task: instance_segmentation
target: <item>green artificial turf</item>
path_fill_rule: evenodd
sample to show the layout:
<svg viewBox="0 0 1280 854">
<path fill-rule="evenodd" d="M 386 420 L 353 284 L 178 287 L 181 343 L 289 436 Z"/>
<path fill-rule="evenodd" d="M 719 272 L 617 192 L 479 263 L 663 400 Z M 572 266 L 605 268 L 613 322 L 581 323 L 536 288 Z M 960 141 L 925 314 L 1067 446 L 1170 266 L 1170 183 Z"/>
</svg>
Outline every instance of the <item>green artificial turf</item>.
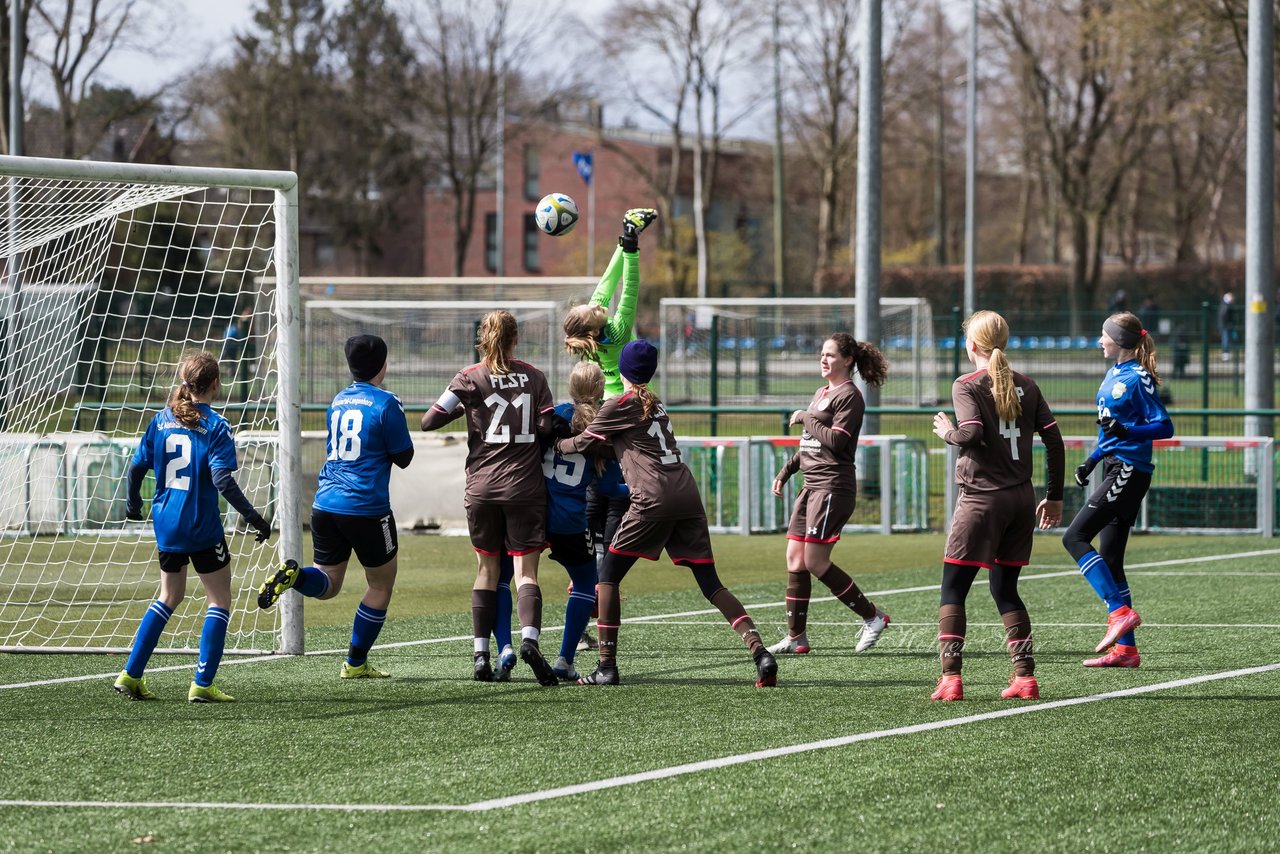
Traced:
<svg viewBox="0 0 1280 854">
<path fill-rule="evenodd" d="M 1058 701 L 1280 662 L 1280 542 L 1258 538 L 1134 536 L 1129 551 L 1129 579 L 1146 625 L 1138 631 L 1144 662 L 1139 670 L 1090 670 L 1079 666 L 1101 634 L 1105 612 L 1054 537 L 1041 537 L 1021 588 L 1034 624 L 1041 703 L 999 699 L 1010 669 L 995 608 L 981 582 L 970 593 L 964 703 L 929 702 L 938 669 L 935 646 L 941 536 L 846 536 L 833 556 L 894 619 L 877 648 L 855 656 L 856 616 L 829 598 L 810 608 L 811 654 L 781 658 L 778 689 L 756 689 L 747 651 L 686 575 L 667 562 L 639 564 L 625 580 L 619 662 L 624 682 L 619 688 L 539 687 L 522 663 L 508 685 L 470 682 L 469 597 L 473 561 L 464 538 L 404 537 L 399 585 L 373 663 L 394 673 L 390 680 L 342 682 L 336 676 L 361 587 L 357 573 L 337 600 L 307 604 L 308 648 L 321 654 L 261 661 L 227 657 L 216 682 L 240 701 L 223 707 L 186 704 L 190 656 L 156 657 L 149 678 L 157 702 L 128 702 L 109 689 L 121 657 L 0 655 L 1 800 L 119 802 L 121 806 L 0 806 L 0 849 L 67 851 L 128 850 L 358 851 L 805 850 L 1261 850 L 1280 835 L 1280 670 L 1035 711 Z M 782 537 L 716 537 L 721 576 L 751 610 L 767 643 L 784 632 Z M 715 759 L 1010 710 L 1027 713 L 863 740 L 539 800 L 519 796 Z M 554 655 L 565 595 L 563 570 L 544 562 L 544 649 Z M 238 804 L 235 809 L 138 805 L 145 802 Z M 96 674 L 89 680 L 4 688 L 18 683 Z M 518 803 L 457 810 L 508 796 Z M 580 670 L 593 664 L 593 653 L 579 653 Z"/>
</svg>

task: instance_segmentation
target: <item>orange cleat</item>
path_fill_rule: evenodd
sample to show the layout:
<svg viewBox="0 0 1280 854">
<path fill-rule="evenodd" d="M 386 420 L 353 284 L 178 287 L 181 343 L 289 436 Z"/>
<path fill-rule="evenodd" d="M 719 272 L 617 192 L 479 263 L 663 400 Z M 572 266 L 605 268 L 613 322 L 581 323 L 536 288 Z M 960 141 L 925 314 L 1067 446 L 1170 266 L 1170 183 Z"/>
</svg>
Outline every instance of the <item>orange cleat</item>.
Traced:
<svg viewBox="0 0 1280 854">
<path fill-rule="evenodd" d="M 1101 657 L 1084 660 L 1083 667 L 1105 667 L 1138 668 L 1141 660 L 1136 646 L 1124 645 L 1117 644 L 1106 651 Z"/>
<path fill-rule="evenodd" d="M 957 675 L 944 675 L 939 677 L 938 684 L 930 699 L 937 701 L 956 701 L 963 700 L 963 688 L 961 676 Z"/>
<path fill-rule="evenodd" d="M 1142 621 L 1138 613 L 1126 605 L 1109 614 L 1106 634 L 1096 647 L 1094 652 L 1101 652 L 1113 646 L 1119 637 L 1141 625 Z"/>
<path fill-rule="evenodd" d="M 1001 696 L 1006 699 L 1039 699 L 1039 690 L 1037 681 L 1034 676 L 1023 676 L 1011 675 L 1009 687 L 1002 691 Z"/>
</svg>

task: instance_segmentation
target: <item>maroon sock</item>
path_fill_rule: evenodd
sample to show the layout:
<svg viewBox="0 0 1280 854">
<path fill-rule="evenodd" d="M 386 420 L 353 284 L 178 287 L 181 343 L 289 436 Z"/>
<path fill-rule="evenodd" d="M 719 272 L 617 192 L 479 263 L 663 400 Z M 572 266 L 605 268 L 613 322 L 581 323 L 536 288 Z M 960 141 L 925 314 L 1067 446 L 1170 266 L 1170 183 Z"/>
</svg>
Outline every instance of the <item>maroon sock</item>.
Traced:
<svg viewBox="0 0 1280 854">
<path fill-rule="evenodd" d="M 960 675 L 962 670 L 962 659 L 967 623 L 964 605 L 941 605 L 939 613 L 939 634 L 938 638 L 942 671 L 943 675 Z"/>
<path fill-rule="evenodd" d="M 738 633 L 753 655 L 763 647 L 762 641 L 753 621 L 737 598 L 726 588 L 721 587 L 710 598 L 711 603 L 719 610 L 734 630 Z"/>
<path fill-rule="evenodd" d="M 493 631 L 496 619 L 496 598 L 498 593 L 494 590 L 472 589 L 472 605 L 473 637 L 488 639 Z"/>
<path fill-rule="evenodd" d="M 819 580 L 833 592 L 838 600 L 853 610 L 864 620 L 870 619 L 876 615 L 876 607 L 863 594 L 851 577 L 839 567 L 833 563 L 819 576 Z"/>
<path fill-rule="evenodd" d="M 600 662 L 612 665 L 616 663 L 618 633 L 620 622 L 620 598 L 617 584 L 601 582 L 597 585 L 597 602 L 599 615 L 597 621 Z"/>
<path fill-rule="evenodd" d="M 806 633 L 807 623 L 807 613 L 811 596 L 811 575 L 807 570 L 799 572 L 787 572 L 786 603 L 786 613 L 789 635 L 794 638 Z"/>
<path fill-rule="evenodd" d="M 519 621 L 522 628 L 531 627 L 540 630 L 542 617 L 542 599 L 539 585 L 535 583 L 528 583 L 519 586 L 517 594 L 517 612 Z"/>
<path fill-rule="evenodd" d="M 1034 675 L 1033 641 L 1029 616 L 1024 609 L 1001 614 L 1005 629 L 1006 640 L 1016 676 L 1029 676 Z"/>
</svg>

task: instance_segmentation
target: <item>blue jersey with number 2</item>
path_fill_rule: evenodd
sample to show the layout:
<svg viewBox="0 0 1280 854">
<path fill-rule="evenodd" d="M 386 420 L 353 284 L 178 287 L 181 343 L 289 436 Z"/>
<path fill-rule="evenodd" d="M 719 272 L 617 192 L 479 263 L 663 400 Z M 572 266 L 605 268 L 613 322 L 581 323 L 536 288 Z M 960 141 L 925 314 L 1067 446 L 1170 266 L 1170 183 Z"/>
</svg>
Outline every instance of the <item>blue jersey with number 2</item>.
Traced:
<svg viewBox="0 0 1280 854">
<path fill-rule="evenodd" d="M 369 383 L 356 381 L 338 394 L 331 403 L 327 416 L 328 432 L 326 461 L 320 471 L 318 487 L 313 507 L 331 513 L 356 516 L 382 516 L 390 513 L 389 482 L 392 463 L 389 455 L 402 453 L 413 447 L 403 407 L 397 395 Z"/>
<path fill-rule="evenodd" d="M 165 552 L 192 553 L 215 547 L 223 541 L 225 535 L 219 505 L 219 495 L 212 478 L 213 469 L 237 470 L 238 465 L 234 441 L 229 423 L 206 403 L 196 403 L 203 418 L 193 426 L 184 426 L 167 407 L 152 419 L 133 458 L 133 464 L 154 469 L 156 487 L 152 505 L 152 518 L 158 549 Z"/>
</svg>

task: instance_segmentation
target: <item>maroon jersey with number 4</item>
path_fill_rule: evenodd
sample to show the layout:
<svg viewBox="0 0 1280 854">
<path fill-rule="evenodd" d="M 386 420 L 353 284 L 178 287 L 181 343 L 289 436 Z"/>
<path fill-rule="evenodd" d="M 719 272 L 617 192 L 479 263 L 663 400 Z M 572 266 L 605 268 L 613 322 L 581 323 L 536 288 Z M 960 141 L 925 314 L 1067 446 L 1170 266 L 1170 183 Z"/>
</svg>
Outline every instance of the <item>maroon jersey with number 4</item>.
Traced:
<svg viewBox="0 0 1280 854">
<path fill-rule="evenodd" d="M 495 375 L 482 363 L 460 370 L 447 388 L 461 403 L 466 413 L 469 451 L 466 461 L 466 496 L 477 500 L 496 502 L 545 501 L 545 481 L 542 469 L 542 451 L 538 443 L 539 422 L 545 432 L 554 403 L 544 373 L 527 363 L 512 360 L 510 373 Z"/>
<path fill-rule="evenodd" d="M 1030 377 L 1011 371 L 1015 391 L 1021 402 L 1021 414 L 1011 422 L 1001 419 L 997 411 L 989 372 L 984 369 L 958 378 L 953 384 L 952 395 L 957 422 L 956 428 L 947 434 L 946 441 L 960 447 L 955 473 L 956 482 L 973 492 L 989 492 L 1019 486 L 1032 480 L 1032 461 L 1033 433 L 1040 433 L 1045 446 L 1047 457 L 1047 498 L 1061 501 L 1063 489 L 1064 446 L 1056 420 L 1035 382 Z"/>
<path fill-rule="evenodd" d="M 834 494 L 856 495 L 856 476 L 855 459 L 858 438 L 865 414 L 864 397 L 850 379 L 834 387 L 824 386 L 816 391 L 803 417 L 804 431 L 799 442 L 799 450 L 784 466 L 780 474 L 788 477 L 798 470 L 804 473 L 804 487 L 810 490 Z"/>
<path fill-rule="evenodd" d="M 641 399 L 631 392 L 606 400 L 591 423 L 581 434 L 558 442 L 557 449 L 562 453 L 582 453 L 597 442 L 611 441 L 630 491 L 632 511 L 644 518 L 663 519 L 705 516 L 705 509 L 696 483 L 682 459 L 664 407 L 657 401 L 649 417 L 644 416 Z"/>
</svg>

